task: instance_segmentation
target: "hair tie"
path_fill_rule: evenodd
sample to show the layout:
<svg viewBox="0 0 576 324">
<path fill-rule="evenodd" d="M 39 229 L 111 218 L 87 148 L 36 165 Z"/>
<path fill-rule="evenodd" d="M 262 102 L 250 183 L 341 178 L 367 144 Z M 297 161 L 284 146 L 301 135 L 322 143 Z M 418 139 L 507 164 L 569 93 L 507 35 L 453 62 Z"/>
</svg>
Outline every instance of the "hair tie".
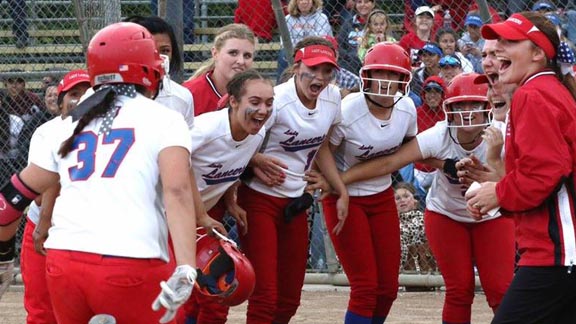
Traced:
<svg viewBox="0 0 576 324">
<path fill-rule="evenodd" d="M 227 94 L 223 95 L 219 100 L 217 104 L 217 110 L 225 108 L 229 103 L 230 96 L 227 92 Z"/>
<path fill-rule="evenodd" d="M 557 51 L 557 55 L 556 60 L 560 63 L 560 67 L 562 75 L 571 74 L 569 75 L 575 76 L 575 73 L 573 67 L 576 63 L 576 59 L 575 55 L 573 51 L 567 43 L 563 41 L 561 41 Z"/>
</svg>

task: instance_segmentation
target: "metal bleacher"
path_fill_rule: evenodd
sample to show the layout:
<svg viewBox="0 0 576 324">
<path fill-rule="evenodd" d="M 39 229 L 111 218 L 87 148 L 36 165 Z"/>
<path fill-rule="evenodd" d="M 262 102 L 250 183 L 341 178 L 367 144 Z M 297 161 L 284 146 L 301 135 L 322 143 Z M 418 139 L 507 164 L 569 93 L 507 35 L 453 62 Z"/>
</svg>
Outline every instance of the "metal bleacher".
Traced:
<svg viewBox="0 0 576 324">
<path fill-rule="evenodd" d="M 30 42 L 28 46 L 23 48 L 17 48 L 12 33 L 12 20 L 9 14 L 9 7 L 6 0 L 0 3 L 0 74 L 7 76 L 11 74 L 22 75 L 27 81 L 27 88 L 34 90 L 41 88 L 41 78 L 48 73 L 61 75 L 72 69 L 84 67 L 85 59 L 77 23 L 74 13 L 72 1 L 66 0 L 39 1 L 27 0 Z M 195 0 L 195 11 L 194 15 L 196 44 L 184 44 L 184 52 L 187 59 L 184 65 L 185 76 L 191 75 L 210 54 L 210 45 L 219 27 L 233 22 L 233 12 L 236 5 L 236 1 L 226 0 Z M 267 74 L 275 74 L 276 66 L 276 53 L 281 47 L 279 42 L 258 44 L 257 49 L 258 53 L 255 67 Z M 134 14 L 145 15 L 150 15 L 150 0 L 121 0 L 122 17 Z M 8 72 L 15 69 L 26 71 L 24 72 Z"/>
</svg>

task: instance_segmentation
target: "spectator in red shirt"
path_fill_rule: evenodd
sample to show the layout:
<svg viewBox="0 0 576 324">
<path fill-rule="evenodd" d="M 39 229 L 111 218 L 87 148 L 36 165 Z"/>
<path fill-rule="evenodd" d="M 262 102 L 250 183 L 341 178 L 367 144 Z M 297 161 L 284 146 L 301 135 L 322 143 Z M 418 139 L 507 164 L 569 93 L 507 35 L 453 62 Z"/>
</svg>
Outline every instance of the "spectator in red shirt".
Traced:
<svg viewBox="0 0 576 324">
<path fill-rule="evenodd" d="M 415 27 L 414 31 L 410 32 L 402 37 L 399 42 L 399 45 L 403 47 L 410 55 L 412 60 L 412 66 L 417 67 L 421 64 L 418 56 L 418 52 L 427 42 L 432 40 L 433 38 L 432 30 L 433 26 L 434 11 L 428 6 L 421 6 L 416 9 L 416 16 L 414 21 Z"/>
</svg>

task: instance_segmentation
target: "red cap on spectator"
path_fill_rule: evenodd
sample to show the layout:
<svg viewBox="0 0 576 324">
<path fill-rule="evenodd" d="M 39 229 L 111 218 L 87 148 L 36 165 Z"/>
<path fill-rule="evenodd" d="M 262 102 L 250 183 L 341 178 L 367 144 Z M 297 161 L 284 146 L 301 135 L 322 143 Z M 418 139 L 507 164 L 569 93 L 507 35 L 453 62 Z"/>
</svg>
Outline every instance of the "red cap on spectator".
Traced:
<svg viewBox="0 0 576 324">
<path fill-rule="evenodd" d="M 331 48 L 327 46 L 323 45 L 312 45 L 303 48 L 297 51 L 294 58 L 294 62 L 298 62 L 302 61 L 306 66 L 315 66 L 323 63 L 327 63 L 332 65 L 337 68 L 338 68 L 335 55 L 335 51 Z"/>
<path fill-rule="evenodd" d="M 66 74 L 63 79 L 59 83 L 57 89 L 58 96 L 63 92 L 69 91 L 72 88 L 78 84 L 82 83 L 86 83 L 90 84 L 90 79 L 89 74 L 84 70 L 80 69 L 78 70 L 74 70 Z"/>
</svg>

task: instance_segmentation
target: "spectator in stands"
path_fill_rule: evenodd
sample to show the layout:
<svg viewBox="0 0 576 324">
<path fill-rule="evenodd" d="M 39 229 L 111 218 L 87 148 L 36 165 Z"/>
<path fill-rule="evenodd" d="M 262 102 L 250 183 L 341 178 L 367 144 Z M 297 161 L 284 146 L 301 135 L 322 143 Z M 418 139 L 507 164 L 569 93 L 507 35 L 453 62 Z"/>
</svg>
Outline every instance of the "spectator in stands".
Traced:
<svg viewBox="0 0 576 324">
<path fill-rule="evenodd" d="M 552 12 L 556 10 L 557 9 L 555 5 L 550 1 L 546 0 L 542 0 L 535 2 L 530 10 L 544 14 L 548 12 Z"/>
<path fill-rule="evenodd" d="M 246 25 L 240 24 L 229 24 L 219 29 L 215 37 L 213 46 L 211 47 L 212 58 L 205 62 L 193 75 L 189 80 L 183 83 L 184 87 L 188 88 L 193 95 L 195 108 L 194 111 L 195 116 L 209 111 L 213 111 L 223 107 L 218 106 L 219 101 L 227 92 L 226 88 L 229 81 L 238 73 L 252 67 L 254 58 L 255 48 L 257 40 L 254 34 Z"/>
<path fill-rule="evenodd" d="M 291 0 L 288 4 L 288 14 L 285 18 L 292 45 L 294 45 L 306 37 L 311 36 L 319 36 L 321 37 L 333 35 L 332 28 L 327 17 L 322 11 L 322 0 Z M 288 66 L 286 58 L 286 52 L 283 48 L 279 51 L 277 73 L 278 78 Z"/>
<path fill-rule="evenodd" d="M 483 24 L 482 19 L 479 15 L 473 13 L 469 13 L 465 21 L 465 25 L 466 31 L 458 41 L 458 47 L 463 55 L 472 63 L 473 70 L 478 73 L 483 73 L 482 68 L 482 55 L 481 50 L 484 45 L 484 40 L 481 36 L 480 32 L 480 28 Z"/>
<path fill-rule="evenodd" d="M 412 184 L 405 182 L 400 182 L 394 186 L 394 195 L 400 221 L 401 245 L 401 270 L 408 271 L 415 271 L 419 273 L 428 273 L 435 270 L 435 262 L 427 242 L 424 229 L 424 214 L 420 206 L 420 202 L 416 196 L 416 190 Z"/>
<path fill-rule="evenodd" d="M 183 26 L 183 31 L 182 29 L 183 36 L 183 40 L 185 44 L 190 44 L 194 43 L 195 38 L 194 31 L 194 26 L 195 4 L 195 0 L 182 0 Z M 153 16 L 159 16 L 158 7 L 158 0 L 151 0 L 151 10 Z"/>
<path fill-rule="evenodd" d="M 4 84 L 6 88 L 6 93 L 2 97 L 2 106 L 7 112 L 16 116 L 27 118 L 33 113 L 42 110 L 44 107 L 42 102 L 38 96 L 32 92 L 26 89 L 26 83 L 23 77 L 13 74 L 4 79 Z M 11 70 L 10 73 L 23 73 L 23 70 Z"/>
<path fill-rule="evenodd" d="M 421 6 L 416 9 L 414 22 L 415 26 L 414 31 L 408 33 L 400 39 L 399 44 L 410 54 L 412 61 L 412 67 L 419 67 L 421 63 L 419 59 L 418 52 L 425 44 L 433 39 L 432 29 L 433 25 L 434 12 L 429 6 Z"/>
<path fill-rule="evenodd" d="M 355 5 L 355 10 L 356 14 L 350 19 L 344 22 L 338 34 L 339 52 L 339 66 L 344 68 L 357 74 L 362 66 L 362 63 L 358 57 L 358 48 L 362 40 L 363 32 L 368 17 L 376 5 L 374 0 L 356 0 Z"/>
<path fill-rule="evenodd" d="M 270 0 L 238 0 L 238 6 L 235 12 L 234 22 L 247 25 L 254 33 L 254 34 L 265 42 L 271 42 L 273 34 L 272 36 L 273 31 L 276 26 L 276 20 L 271 2 Z"/>
<path fill-rule="evenodd" d="M 449 84 L 452 79 L 456 76 L 463 73 L 462 64 L 459 58 L 454 54 L 446 55 L 440 59 L 439 63 L 440 67 L 440 72 L 439 76 L 442 77 L 445 82 L 445 84 Z"/>
<path fill-rule="evenodd" d="M 396 42 L 396 38 L 392 37 L 389 31 L 390 24 L 388 16 L 385 11 L 378 9 L 371 11 L 368 17 L 361 42 L 358 49 L 358 55 L 361 62 L 363 62 L 366 51 L 379 42 Z"/>
<path fill-rule="evenodd" d="M 445 120 L 445 114 L 442 105 L 446 89 L 444 81 L 440 76 L 431 76 L 425 80 L 423 86 L 421 94 L 424 102 L 417 110 L 418 131 L 420 133 L 435 125 L 437 122 Z M 431 185 L 436 169 L 428 164 L 416 162 L 414 169 L 414 176 L 425 192 L 427 192 Z"/>
<path fill-rule="evenodd" d="M 55 116 L 59 114 L 59 108 L 57 102 L 58 98 L 58 94 L 57 90 L 58 84 L 57 82 L 53 82 L 55 83 L 48 84 L 45 90 L 44 97 L 44 102 L 46 109 L 46 111 L 50 113 L 51 115 Z"/>
<path fill-rule="evenodd" d="M 417 8 L 423 6 L 427 6 L 431 8 L 434 13 L 441 11 L 442 9 L 440 5 L 434 5 L 433 1 L 427 0 L 404 0 L 404 17 L 403 21 L 404 29 L 406 33 L 414 31 L 414 24 L 415 12 Z"/>
<path fill-rule="evenodd" d="M 351 11 L 354 8 L 355 0 L 327 0 L 324 7 L 323 11 L 326 16 L 329 17 L 331 25 L 336 26 L 340 26 L 345 21 L 350 19 L 353 15 Z"/>
<path fill-rule="evenodd" d="M 423 66 L 417 68 L 412 74 L 412 79 L 410 85 L 410 95 L 413 100 L 418 101 L 421 103 L 423 98 L 420 97 L 422 90 L 422 85 L 427 78 L 431 76 L 439 75 L 440 71 L 439 61 L 443 56 L 443 50 L 435 43 L 427 42 L 418 53 L 419 59 L 422 63 Z"/>
<path fill-rule="evenodd" d="M 15 46 L 18 48 L 23 48 L 29 45 L 29 40 L 28 28 L 27 13 L 27 8 L 25 0 L 7 0 L 8 3 L 10 15 L 13 21 L 12 28 L 12 32 L 15 38 Z M 1 4 L 2 0 L 0 0 Z"/>
<path fill-rule="evenodd" d="M 344 68 L 341 67 L 335 71 L 335 77 L 333 83 L 339 87 L 341 94 L 342 98 L 351 93 L 360 91 L 360 78 L 354 73 Z M 336 52 L 336 59 L 338 60 L 339 53 L 338 50 L 338 43 L 335 37 L 329 36 L 325 36 L 324 38 L 331 42 Z M 287 79 L 283 81 L 284 83 Z"/>
<path fill-rule="evenodd" d="M 440 47 L 442 48 L 444 55 L 453 55 L 457 56 L 461 64 L 462 69 L 464 73 L 474 72 L 474 68 L 472 64 L 461 52 L 457 51 L 457 42 L 458 36 L 454 30 L 450 29 L 441 29 L 437 31 L 436 40 Z"/>
<path fill-rule="evenodd" d="M 47 93 L 47 88 L 55 84 L 57 85 L 59 81 L 59 77 L 55 72 L 50 69 L 46 69 L 47 73 L 42 78 L 42 86 L 40 90 L 42 95 L 46 95 Z M 58 69 L 59 71 L 62 69 Z"/>
</svg>

